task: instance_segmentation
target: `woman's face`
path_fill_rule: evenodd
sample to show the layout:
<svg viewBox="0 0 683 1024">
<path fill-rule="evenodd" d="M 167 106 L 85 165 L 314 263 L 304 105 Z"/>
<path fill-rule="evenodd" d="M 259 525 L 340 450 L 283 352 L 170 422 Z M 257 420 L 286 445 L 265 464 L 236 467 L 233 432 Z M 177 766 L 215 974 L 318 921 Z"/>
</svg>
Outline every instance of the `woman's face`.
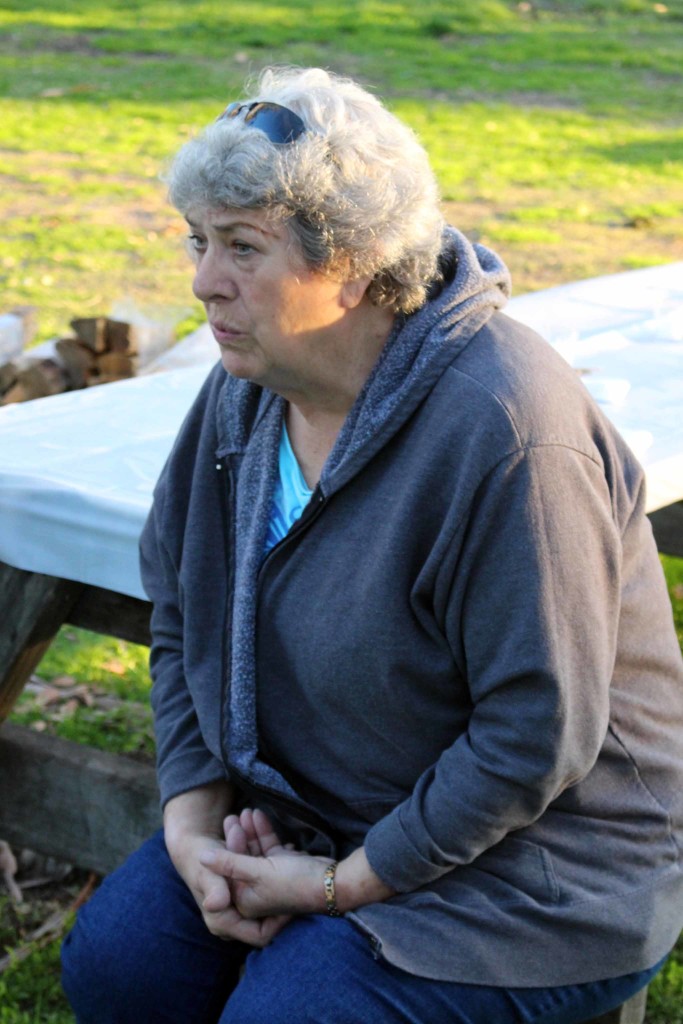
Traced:
<svg viewBox="0 0 683 1024">
<path fill-rule="evenodd" d="M 285 224 L 271 222 L 263 210 L 201 208 L 187 215 L 190 243 L 197 266 L 192 290 L 204 305 L 225 369 L 236 377 L 245 378 L 290 397 L 315 387 L 316 382 L 328 378 L 335 351 L 343 357 L 344 332 L 341 326 L 346 310 L 346 284 L 306 268 L 300 255 L 298 245 Z"/>
</svg>

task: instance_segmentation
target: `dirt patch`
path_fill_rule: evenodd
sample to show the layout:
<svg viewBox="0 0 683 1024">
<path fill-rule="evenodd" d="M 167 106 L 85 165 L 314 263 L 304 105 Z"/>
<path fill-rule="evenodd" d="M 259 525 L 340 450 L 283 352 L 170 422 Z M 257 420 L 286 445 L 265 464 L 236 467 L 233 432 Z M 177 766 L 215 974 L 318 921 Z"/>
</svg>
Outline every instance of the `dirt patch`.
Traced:
<svg viewBox="0 0 683 1024">
<path fill-rule="evenodd" d="M 21 903 L 10 900 L 0 888 L 0 973 L 31 951 L 59 937 L 67 930 L 73 913 L 93 892 L 101 879 L 95 874 L 55 862 L 50 858 L 38 858 L 30 851 L 15 851 L 18 861 L 28 861 L 32 866 L 19 872 L 16 877 L 22 894 Z M 44 877 L 47 870 L 53 873 L 54 879 Z"/>
<path fill-rule="evenodd" d="M 583 279 L 617 273 L 638 267 L 683 260 L 683 215 L 675 220 L 618 222 L 611 224 L 570 222 L 552 226 L 561 236 L 560 240 L 551 242 L 537 241 L 511 242 L 499 240 L 486 233 L 485 226 L 502 219 L 500 207 L 491 202 L 449 203 L 444 204 L 445 218 L 469 237 L 495 250 L 504 259 L 511 271 L 514 295 L 521 294 Z"/>
<path fill-rule="evenodd" d="M 9 33 L 0 37 L 0 53 L 31 52 L 72 53 L 84 56 L 101 57 L 103 52 L 92 43 L 89 36 L 84 34 L 67 34 L 63 33 L 55 34 L 49 37 L 43 36 L 36 38 L 32 33 L 29 37 L 26 33 Z"/>
<path fill-rule="evenodd" d="M 47 36 L 43 28 L 39 37 L 33 33 L 9 33 L 0 37 L 0 53 L 14 53 L 21 52 L 63 54 L 72 54 L 100 59 L 104 56 L 114 56 L 121 58 L 159 63 L 178 59 L 178 55 L 171 52 L 162 51 L 132 50 L 118 49 L 114 50 L 98 45 L 98 36 L 117 37 L 121 38 L 124 34 L 112 29 L 92 30 L 88 32 L 73 34 L 55 31 Z"/>
</svg>

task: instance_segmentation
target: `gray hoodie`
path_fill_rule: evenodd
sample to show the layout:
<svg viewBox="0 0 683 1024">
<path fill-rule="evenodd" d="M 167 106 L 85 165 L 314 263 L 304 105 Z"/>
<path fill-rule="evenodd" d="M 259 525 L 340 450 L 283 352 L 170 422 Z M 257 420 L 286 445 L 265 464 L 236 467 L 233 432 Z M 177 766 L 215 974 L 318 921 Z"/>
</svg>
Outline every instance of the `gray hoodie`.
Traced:
<svg viewBox="0 0 683 1024">
<path fill-rule="evenodd" d="M 651 966 L 672 946 L 683 923 L 683 672 L 664 581 L 644 509 L 643 472 L 572 371 L 542 340 L 498 312 L 507 292 L 507 273 L 495 256 L 451 230 L 444 239 L 443 278 L 422 310 L 398 323 L 338 438 L 304 516 L 264 560 L 284 404 L 279 397 L 214 368 L 184 425 L 159 482 L 142 542 L 143 581 L 154 604 L 152 670 L 162 799 L 218 778 L 231 777 L 248 802 L 267 809 L 284 834 L 308 848 L 343 856 L 362 843 L 375 872 L 399 894 L 350 915 L 395 965 L 424 976 L 483 984 L 555 986 L 615 976 Z"/>
</svg>

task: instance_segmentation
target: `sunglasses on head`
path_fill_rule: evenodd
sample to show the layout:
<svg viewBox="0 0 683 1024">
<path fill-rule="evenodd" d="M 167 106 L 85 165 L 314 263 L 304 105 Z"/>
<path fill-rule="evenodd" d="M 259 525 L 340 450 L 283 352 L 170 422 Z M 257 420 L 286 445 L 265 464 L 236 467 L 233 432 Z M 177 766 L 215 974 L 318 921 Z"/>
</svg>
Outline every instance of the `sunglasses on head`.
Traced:
<svg viewBox="0 0 683 1024">
<path fill-rule="evenodd" d="M 245 124 L 251 127 L 257 128 L 264 132 L 270 141 L 276 144 L 286 144 L 294 142 L 307 130 L 303 121 L 297 114 L 285 107 L 274 103 L 266 102 L 260 102 L 242 103 L 238 101 L 230 104 L 216 120 L 231 119 L 241 116 Z"/>
</svg>

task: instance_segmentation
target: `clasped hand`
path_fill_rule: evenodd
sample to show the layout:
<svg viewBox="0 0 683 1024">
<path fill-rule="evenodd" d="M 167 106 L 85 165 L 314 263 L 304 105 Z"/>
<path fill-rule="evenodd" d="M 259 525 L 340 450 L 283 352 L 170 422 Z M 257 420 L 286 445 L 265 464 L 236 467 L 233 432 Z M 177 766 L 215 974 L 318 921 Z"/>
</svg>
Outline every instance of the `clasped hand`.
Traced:
<svg viewBox="0 0 683 1024">
<path fill-rule="evenodd" d="M 211 931 L 226 938 L 234 938 L 258 946 L 266 945 L 295 914 L 318 912 L 324 909 L 323 874 L 330 860 L 309 855 L 282 844 L 266 815 L 262 811 L 246 809 L 239 816 L 229 815 L 224 821 L 225 849 L 212 844 L 200 853 L 199 861 L 206 869 L 227 881 L 227 885 L 211 887 L 201 903 L 204 916 Z"/>
</svg>

